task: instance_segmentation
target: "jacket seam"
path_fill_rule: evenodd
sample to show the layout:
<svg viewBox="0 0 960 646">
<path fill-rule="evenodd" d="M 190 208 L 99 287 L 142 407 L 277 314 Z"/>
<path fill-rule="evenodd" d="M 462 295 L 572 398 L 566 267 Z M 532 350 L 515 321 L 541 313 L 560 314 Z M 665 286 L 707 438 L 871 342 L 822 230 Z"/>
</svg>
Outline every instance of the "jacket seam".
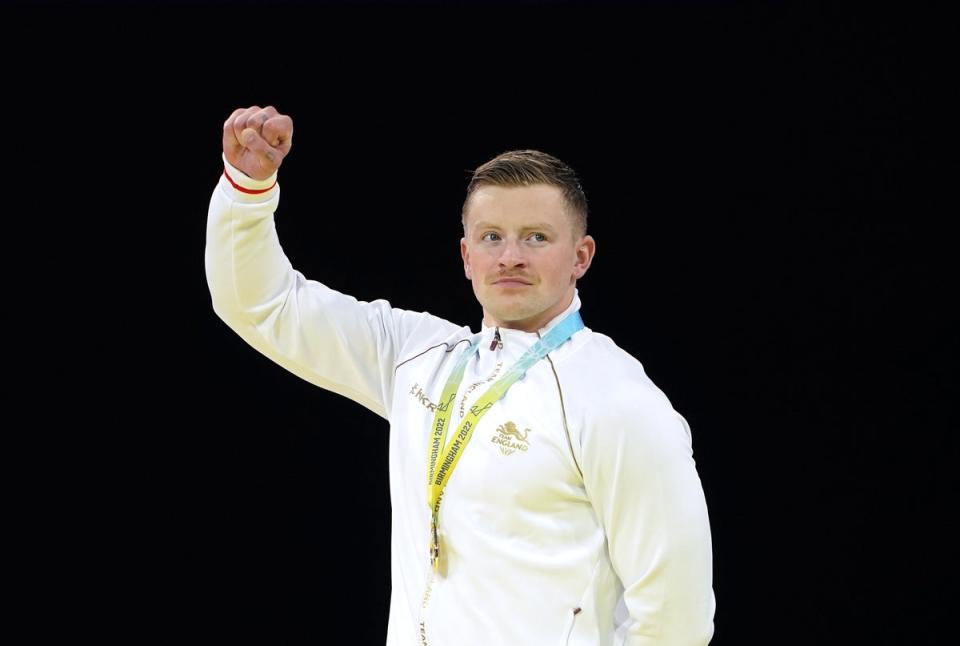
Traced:
<svg viewBox="0 0 960 646">
<path fill-rule="evenodd" d="M 580 466 L 575 453 L 569 429 L 562 388 L 556 368 L 552 359 L 548 353 L 546 356 L 551 367 L 558 390 L 561 408 L 563 424 L 568 445 L 572 459 L 582 480 L 583 478 L 583 472 Z"/>
<path fill-rule="evenodd" d="M 394 374 L 396 375 L 397 370 L 403 365 L 441 346 L 447 346 L 446 353 L 451 353 L 461 342 L 469 342 L 469 339 L 462 339 L 451 345 L 445 342 L 430 347 L 415 355 L 397 364 L 394 369 Z"/>
</svg>

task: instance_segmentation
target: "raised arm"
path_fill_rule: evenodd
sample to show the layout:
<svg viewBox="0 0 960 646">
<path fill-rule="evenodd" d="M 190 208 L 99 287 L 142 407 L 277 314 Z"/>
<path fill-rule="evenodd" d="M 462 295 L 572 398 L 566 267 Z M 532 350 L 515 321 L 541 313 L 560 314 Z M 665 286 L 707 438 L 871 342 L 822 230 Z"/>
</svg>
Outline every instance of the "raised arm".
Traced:
<svg viewBox="0 0 960 646">
<path fill-rule="evenodd" d="M 224 124 L 223 139 L 224 172 L 214 190 L 208 212 L 205 267 L 214 310 L 224 322 L 254 348 L 293 373 L 325 389 L 344 395 L 382 416 L 388 417 L 394 367 L 406 341 L 412 337 L 429 339 L 453 332 L 458 326 L 428 314 L 397 309 L 384 300 L 365 303 L 306 278 L 292 267 L 279 242 L 273 218 L 279 201 L 278 168 L 292 148 L 293 120 L 271 108 L 252 107 L 236 110 Z"/>
</svg>

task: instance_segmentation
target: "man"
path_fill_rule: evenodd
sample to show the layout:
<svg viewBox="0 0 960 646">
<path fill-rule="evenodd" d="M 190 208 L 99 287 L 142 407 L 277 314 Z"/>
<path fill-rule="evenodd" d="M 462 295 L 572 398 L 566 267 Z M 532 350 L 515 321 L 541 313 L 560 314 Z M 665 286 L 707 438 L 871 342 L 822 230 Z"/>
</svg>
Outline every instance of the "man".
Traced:
<svg viewBox="0 0 960 646">
<path fill-rule="evenodd" d="M 479 334 L 431 315 L 392 308 L 386 301 L 362 302 L 307 279 L 292 268 L 279 243 L 272 218 L 278 204 L 277 170 L 292 146 L 293 122 L 272 107 L 237 109 L 223 125 L 224 172 L 210 200 L 205 268 L 216 313 L 249 344 L 301 378 L 357 401 L 390 421 L 390 484 L 392 508 L 392 594 L 387 642 L 389 646 L 704 645 L 713 635 L 712 554 L 707 508 L 692 456 L 690 428 L 635 360 L 606 337 L 583 326 L 576 283 L 591 265 L 596 243 L 586 232 L 587 203 L 573 171 L 559 160 L 537 151 L 513 151 L 490 161 L 474 173 L 463 209 L 464 236 L 460 244 L 465 273 L 484 312 Z"/>
</svg>

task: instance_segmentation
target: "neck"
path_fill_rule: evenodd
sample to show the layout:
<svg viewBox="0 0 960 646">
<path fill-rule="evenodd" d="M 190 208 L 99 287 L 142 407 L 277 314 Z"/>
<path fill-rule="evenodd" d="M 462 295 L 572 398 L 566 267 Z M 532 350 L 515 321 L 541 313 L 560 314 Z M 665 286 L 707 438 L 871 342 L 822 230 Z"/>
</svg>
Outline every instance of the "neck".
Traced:
<svg viewBox="0 0 960 646">
<path fill-rule="evenodd" d="M 489 327 L 498 327 L 502 329 L 513 329 L 530 333 L 535 333 L 566 310 L 572 304 L 575 293 L 571 291 L 569 297 L 560 302 L 563 304 L 528 319 L 513 320 L 498 318 L 485 309 L 484 312 L 483 324 Z"/>
</svg>

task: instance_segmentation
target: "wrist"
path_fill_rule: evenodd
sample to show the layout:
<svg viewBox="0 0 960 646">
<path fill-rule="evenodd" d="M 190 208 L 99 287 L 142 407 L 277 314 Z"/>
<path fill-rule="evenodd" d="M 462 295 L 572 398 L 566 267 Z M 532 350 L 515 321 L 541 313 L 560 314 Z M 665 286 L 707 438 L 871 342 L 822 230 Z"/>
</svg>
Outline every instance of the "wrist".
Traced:
<svg viewBox="0 0 960 646">
<path fill-rule="evenodd" d="M 227 160 L 225 155 L 222 155 L 224 166 L 224 176 L 233 189 L 241 193 L 248 195 L 261 195 L 267 193 L 276 186 L 278 173 L 276 171 L 268 177 L 261 180 L 250 177 L 242 171 L 231 164 Z"/>
</svg>

